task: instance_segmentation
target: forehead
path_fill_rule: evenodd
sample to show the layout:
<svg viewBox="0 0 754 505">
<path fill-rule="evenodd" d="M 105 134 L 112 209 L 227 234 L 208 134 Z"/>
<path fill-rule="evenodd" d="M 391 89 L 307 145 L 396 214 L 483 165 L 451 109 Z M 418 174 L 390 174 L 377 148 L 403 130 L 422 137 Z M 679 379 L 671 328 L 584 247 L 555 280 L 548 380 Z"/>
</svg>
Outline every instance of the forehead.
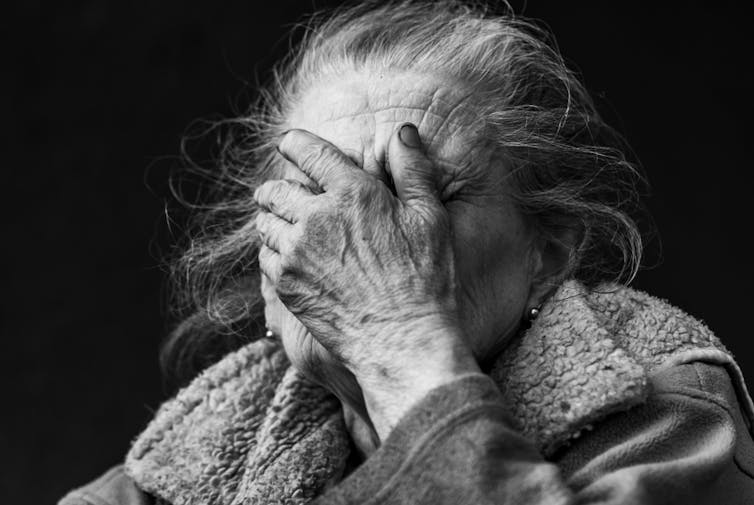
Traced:
<svg viewBox="0 0 754 505">
<path fill-rule="evenodd" d="M 369 171 L 380 169 L 384 164 L 385 151 L 389 138 L 402 123 L 411 122 L 417 126 L 430 158 L 447 173 L 457 172 L 471 163 L 478 163 L 485 150 L 481 141 L 481 129 L 470 93 L 457 83 L 435 76 L 411 73 L 385 73 L 364 71 L 331 79 L 310 88 L 288 115 L 287 127 L 305 129 L 332 143 Z"/>
</svg>

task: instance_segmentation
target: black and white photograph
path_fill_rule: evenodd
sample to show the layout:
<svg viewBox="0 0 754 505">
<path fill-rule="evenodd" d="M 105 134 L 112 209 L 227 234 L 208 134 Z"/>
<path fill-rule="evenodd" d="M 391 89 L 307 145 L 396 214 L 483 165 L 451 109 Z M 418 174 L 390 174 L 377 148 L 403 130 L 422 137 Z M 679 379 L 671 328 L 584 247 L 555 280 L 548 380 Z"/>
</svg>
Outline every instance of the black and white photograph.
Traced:
<svg viewBox="0 0 754 505">
<path fill-rule="evenodd" d="M 100 1 L 12 2 L 6 33 L 10 158 L 6 156 L 2 326 L 5 396 L 0 433 L 0 504 L 193 505 L 309 504 L 522 505 L 754 505 L 754 348 L 753 157 L 754 120 L 753 21 L 744 2 L 577 2 L 476 0 Z"/>
</svg>

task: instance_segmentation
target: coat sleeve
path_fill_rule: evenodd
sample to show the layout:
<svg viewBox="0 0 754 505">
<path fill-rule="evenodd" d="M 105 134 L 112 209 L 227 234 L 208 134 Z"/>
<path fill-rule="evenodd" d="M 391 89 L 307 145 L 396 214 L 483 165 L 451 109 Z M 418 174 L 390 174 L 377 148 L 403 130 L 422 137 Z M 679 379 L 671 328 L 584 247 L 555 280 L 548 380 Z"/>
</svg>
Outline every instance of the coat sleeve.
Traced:
<svg viewBox="0 0 754 505">
<path fill-rule="evenodd" d="M 58 505 L 157 505 L 153 498 L 139 489 L 131 479 L 124 473 L 122 465 L 112 468 L 99 478 L 83 487 L 70 492 L 58 502 Z"/>
<path fill-rule="evenodd" d="M 712 503 L 718 504 L 754 503 L 754 447 L 738 408 L 729 378 L 722 368 L 702 363 L 679 366 L 653 378 L 653 392 L 643 405 L 608 418 L 557 455 L 553 461 L 544 461 L 532 443 L 511 428 L 502 399 L 491 379 L 481 375 L 470 376 L 434 390 L 401 421 L 382 446 L 362 466 L 317 501 L 321 504 L 360 503 L 425 504 L 606 504 Z"/>
</svg>

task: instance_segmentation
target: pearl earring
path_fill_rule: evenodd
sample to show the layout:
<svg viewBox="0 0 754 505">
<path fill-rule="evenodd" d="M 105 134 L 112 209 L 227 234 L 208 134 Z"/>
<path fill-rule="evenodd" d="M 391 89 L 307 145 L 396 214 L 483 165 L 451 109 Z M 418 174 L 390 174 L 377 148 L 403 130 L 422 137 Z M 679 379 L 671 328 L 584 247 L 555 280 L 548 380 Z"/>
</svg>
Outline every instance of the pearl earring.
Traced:
<svg viewBox="0 0 754 505">
<path fill-rule="evenodd" d="M 529 309 L 527 315 L 527 320 L 530 322 L 534 321 L 539 315 L 541 310 L 541 306 L 536 306 Z"/>
</svg>

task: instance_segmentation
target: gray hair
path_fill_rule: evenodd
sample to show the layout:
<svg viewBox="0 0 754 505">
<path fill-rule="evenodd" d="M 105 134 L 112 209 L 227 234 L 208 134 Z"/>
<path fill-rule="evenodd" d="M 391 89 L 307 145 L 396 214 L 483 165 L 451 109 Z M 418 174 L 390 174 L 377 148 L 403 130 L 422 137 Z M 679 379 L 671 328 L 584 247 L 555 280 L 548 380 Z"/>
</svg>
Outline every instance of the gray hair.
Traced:
<svg viewBox="0 0 754 505">
<path fill-rule="evenodd" d="M 584 86 L 567 66 L 545 30 L 508 12 L 496 13 L 476 3 L 446 0 L 433 2 L 423 1 L 372 2 L 313 17 L 304 26 L 303 40 L 274 69 L 270 83 L 259 90 L 257 102 L 245 116 L 218 124 L 220 151 L 213 170 L 192 167 L 211 182 L 212 196 L 200 209 L 190 233 L 190 243 L 173 268 L 175 305 L 186 317 L 163 345 L 163 367 L 183 382 L 231 349 L 262 333 L 263 303 L 260 296 L 256 257 L 259 241 L 254 227 L 256 208 L 252 196 L 255 188 L 276 174 L 273 138 L 282 131 L 288 115 L 306 91 L 318 83 L 350 71 L 410 70 L 448 77 L 463 84 L 476 98 L 486 141 L 494 144 L 511 168 L 510 191 L 519 208 L 543 237 L 555 242 L 569 230 L 580 238 L 572 248 L 566 274 L 592 287 L 603 281 L 631 282 L 640 265 L 643 239 L 633 218 L 640 209 L 639 198 L 643 180 L 635 166 L 624 156 L 627 149 L 618 134 L 602 120 Z"/>
</svg>

